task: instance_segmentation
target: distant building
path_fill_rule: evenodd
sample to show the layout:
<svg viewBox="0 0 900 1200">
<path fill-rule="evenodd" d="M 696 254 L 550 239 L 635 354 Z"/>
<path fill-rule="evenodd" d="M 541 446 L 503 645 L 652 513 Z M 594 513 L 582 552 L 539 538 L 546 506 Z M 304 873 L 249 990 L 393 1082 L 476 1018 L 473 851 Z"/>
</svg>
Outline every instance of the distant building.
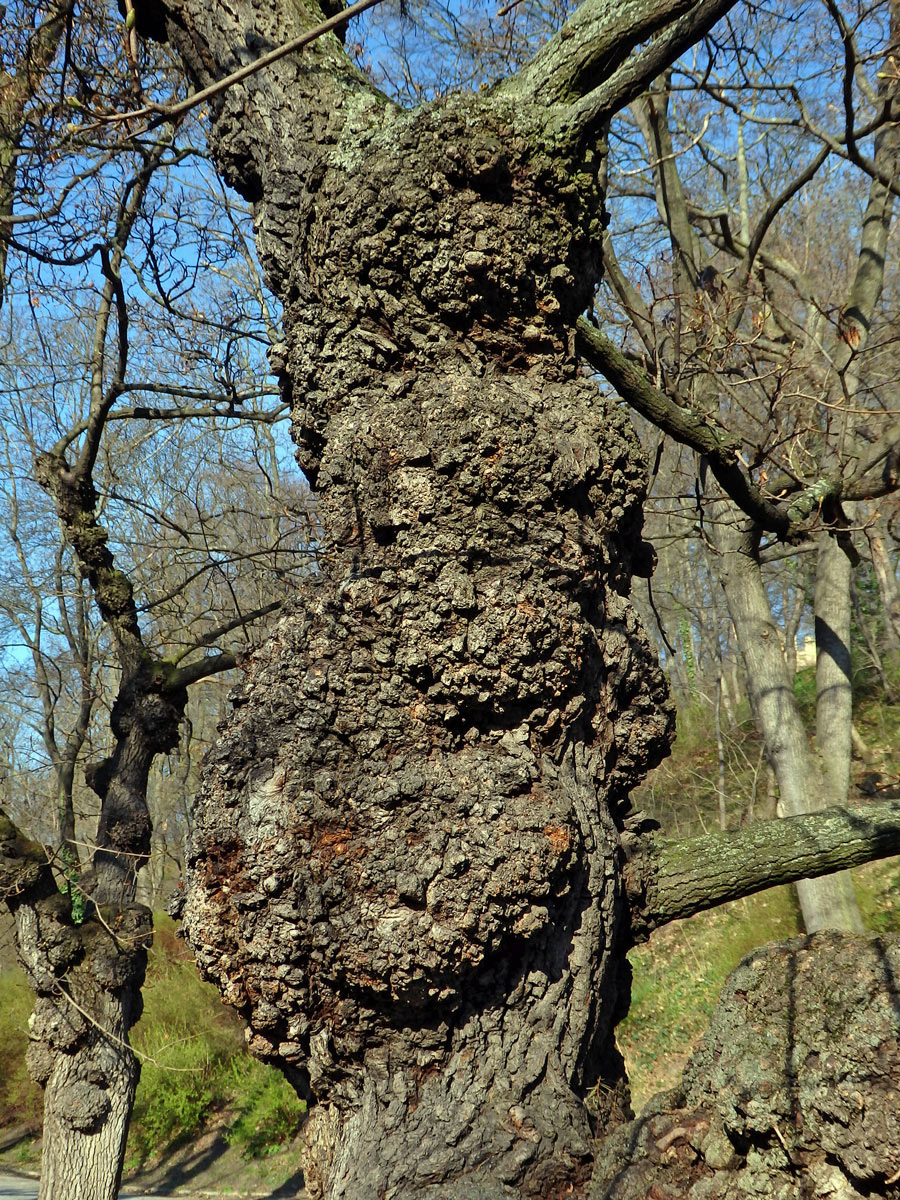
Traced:
<svg viewBox="0 0 900 1200">
<path fill-rule="evenodd" d="M 796 668 L 797 672 L 816 665 L 816 646 L 814 637 L 799 637 L 797 644 Z"/>
</svg>

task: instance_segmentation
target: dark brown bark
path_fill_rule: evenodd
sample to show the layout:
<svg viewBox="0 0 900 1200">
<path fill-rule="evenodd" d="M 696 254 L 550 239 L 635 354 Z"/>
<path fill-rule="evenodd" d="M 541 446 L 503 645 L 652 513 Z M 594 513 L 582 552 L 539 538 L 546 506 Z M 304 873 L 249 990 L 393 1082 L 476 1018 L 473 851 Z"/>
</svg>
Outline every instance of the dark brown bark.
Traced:
<svg viewBox="0 0 900 1200">
<path fill-rule="evenodd" d="M 316 476 L 329 554 L 321 577 L 250 664 L 237 715 L 207 766 L 190 860 L 186 929 L 199 961 L 246 1017 L 255 1052 L 278 1062 L 317 1103 L 307 1131 L 308 1185 L 316 1196 L 557 1195 L 584 1184 L 591 1168 L 585 1095 L 600 1080 L 611 1113 L 628 1111 L 624 1075 L 612 1033 L 626 990 L 617 840 L 629 786 L 666 747 L 668 721 L 663 686 L 627 598 L 630 555 L 639 546 L 642 475 L 631 433 L 566 359 L 566 327 L 589 290 L 591 180 L 561 202 L 522 129 L 527 114 L 460 100 L 414 118 L 397 117 L 399 156 L 371 148 L 355 174 L 326 173 L 308 250 L 319 287 L 291 312 L 290 373 L 300 460 Z M 363 320 L 345 307 L 348 294 L 372 309 Z"/>
<path fill-rule="evenodd" d="M 662 682 L 628 599 L 632 555 L 639 553 L 643 472 L 628 424 L 577 374 L 569 332 L 598 278 L 602 206 L 599 153 L 586 143 L 561 152 L 545 134 L 551 112 L 522 92 L 453 98 L 410 114 L 391 108 L 330 47 L 317 42 L 317 54 L 270 69 L 221 101 L 212 141 L 232 180 L 258 200 L 259 243 L 270 281 L 285 301 L 286 346 L 276 361 L 292 405 L 299 462 L 317 487 L 324 538 L 323 573 L 249 663 L 236 714 L 208 762 L 188 867 L 185 930 L 201 965 L 248 1020 L 254 1052 L 279 1064 L 316 1104 L 307 1128 L 307 1187 L 327 1197 L 562 1195 L 584 1188 L 591 1164 L 586 1093 L 601 1083 L 601 1125 L 628 1112 L 627 1086 L 612 1031 L 627 999 L 626 931 L 617 844 L 631 785 L 667 748 L 670 716 Z M 174 6 L 170 33 L 199 84 L 236 66 L 234 47 L 292 37 L 291 17 L 238 7 L 244 28 L 191 4 Z"/>
</svg>

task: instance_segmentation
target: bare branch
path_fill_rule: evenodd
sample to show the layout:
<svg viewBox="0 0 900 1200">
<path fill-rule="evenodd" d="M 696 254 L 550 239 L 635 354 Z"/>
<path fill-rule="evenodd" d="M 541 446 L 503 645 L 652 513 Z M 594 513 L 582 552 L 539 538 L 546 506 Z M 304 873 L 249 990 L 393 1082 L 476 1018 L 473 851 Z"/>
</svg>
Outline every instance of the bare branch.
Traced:
<svg viewBox="0 0 900 1200">
<path fill-rule="evenodd" d="M 627 403 L 667 434 L 706 457 L 712 472 L 722 487 L 735 502 L 763 528 L 785 538 L 801 531 L 794 528 L 790 517 L 779 507 L 766 498 L 740 467 L 737 453 L 740 441 L 723 430 L 719 430 L 689 409 L 679 406 L 661 391 L 607 338 L 582 318 L 576 323 L 580 353 L 612 384 Z"/>
<path fill-rule="evenodd" d="M 736 832 L 716 833 L 676 842 L 643 838 L 635 842 L 636 853 L 623 869 L 632 910 L 632 927 L 636 940 L 645 940 L 652 930 L 671 922 L 777 885 L 823 876 L 860 864 L 900 854 L 900 801 L 887 800 L 858 807 L 833 807 L 813 814 L 756 822 Z"/>
</svg>

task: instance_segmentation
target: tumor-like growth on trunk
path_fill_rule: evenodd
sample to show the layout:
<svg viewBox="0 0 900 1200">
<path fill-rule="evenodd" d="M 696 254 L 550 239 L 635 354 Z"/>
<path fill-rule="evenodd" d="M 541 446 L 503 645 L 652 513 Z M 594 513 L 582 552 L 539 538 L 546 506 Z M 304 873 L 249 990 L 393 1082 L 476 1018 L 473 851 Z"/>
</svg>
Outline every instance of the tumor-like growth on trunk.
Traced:
<svg viewBox="0 0 900 1200">
<path fill-rule="evenodd" d="M 199 961 L 247 1019 L 253 1051 L 280 1064 L 317 1107 L 307 1132 L 309 1187 L 332 1197 L 423 1195 L 561 1195 L 584 1184 L 590 1170 L 590 1125 L 583 1099 L 597 1084 L 602 1122 L 628 1112 L 627 1089 L 612 1031 L 628 992 L 618 841 L 630 787 L 668 746 L 669 720 L 664 688 L 628 598 L 633 555 L 639 552 L 644 471 L 625 415 L 576 372 L 568 332 L 598 276 L 602 198 L 593 151 L 574 162 L 544 152 L 535 112 L 489 98 L 461 98 L 354 128 L 323 155 L 315 194 L 306 191 L 300 235 L 286 260 L 282 241 L 261 239 L 284 290 L 287 347 L 278 362 L 292 405 L 300 461 L 317 485 L 324 534 L 320 573 L 249 662 L 233 716 L 208 762 L 189 868 L 186 928 Z M 288 207 L 267 199 L 264 228 L 283 228 Z"/>
</svg>

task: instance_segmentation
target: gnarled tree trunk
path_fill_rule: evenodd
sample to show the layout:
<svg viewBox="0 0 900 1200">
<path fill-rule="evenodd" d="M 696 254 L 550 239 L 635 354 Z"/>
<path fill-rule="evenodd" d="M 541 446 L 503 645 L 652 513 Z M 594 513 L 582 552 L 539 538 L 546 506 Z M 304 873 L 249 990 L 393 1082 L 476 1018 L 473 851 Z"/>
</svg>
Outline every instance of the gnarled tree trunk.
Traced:
<svg viewBox="0 0 900 1200">
<path fill-rule="evenodd" d="M 235 710 L 207 762 L 188 862 L 184 930 L 202 968 L 247 1020 L 251 1050 L 281 1067 L 313 1105 L 306 1135 L 308 1190 L 331 1200 L 583 1195 L 591 1170 L 591 1134 L 629 1116 L 627 1083 L 612 1031 L 628 1000 L 629 917 L 621 861 L 630 787 L 666 752 L 672 719 L 662 680 L 628 598 L 631 574 L 650 565 L 640 535 L 644 476 L 635 441 L 620 411 L 577 373 L 572 330 L 601 273 L 603 122 L 727 5 L 704 5 L 676 20 L 689 6 L 588 4 L 518 78 L 475 96 L 453 96 L 407 113 L 394 107 L 351 66 L 333 35 L 246 76 L 213 100 L 211 145 L 230 182 L 256 203 L 257 240 L 269 283 L 284 302 L 285 343 L 272 356 L 291 406 L 299 462 L 319 494 L 323 570 L 248 663 Z M 165 0 L 165 30 L 198 87 L 213 84 L 322 19 L 313 4 Z M 627 56 L 654 32 L 644 59 Z"/>
<path fill-rule="evenodd" d="M 249 1023 L 252 1050 L 281 1066 L 315 1105 L 307 1130 L 307 1186 L 315 1197 L 565 1195 L 585 1184 L 592 1164 L 586 1094 L 595 1091 L 600 1125 L 628 1113 L 627 1085 L 612 1030 L 627 1001 L 627 920 L 617 845 L 631 787 L 666 750 L 672 721 L 662 679 L 628 598 L 632 569 L 647 569 L 640 533 L 644 470 L 627 419 L 577 373 L 570 328 L 590 300 L 600 269 L 602 144 L 551 133 L 553 110 L 523 88 L 452 98 L 408 113 L 392 107 L 349 67 L 331 37 L 304 61 L 284 60 L 220 99 L 212 141 L 233 182 L 257 200 L 258 241 L 269 280 L 285 301 L 285 345 L 277 354 L 301 465 L 318 492 L 325 550 L 321 574 L 250 662 L 234 715 L 207 763 L 188 866 L 185 933 L 202 967 Z M 267 47 L 292 36 L 298 11 L 233 5 L 234 16 L 172 4 L 168 30 L 199 85 L 238 65 L 246 47 Z"/>
<path fill-rule="evenodd" d="M 127 1039 L 142 1010 L 141 991 L 152 932 L 151 910 L 135 902 L 135 878 L 149 851 L 150 825 L 146 807 L 147 774 L 156 754 L 173 748 L 187 693 L 176 687 L 170 696 L 153 681 L 150 667 L 124 682 L 110 718 L 116 742 L 112 755 L 86 773 L 102 804 L 92 864 L 76 885 L 85 907 L 84 920 L 75 914 L 70 893 L 60 892 L 43 848 L 24 842 L 13 824 L 0 813 L 0 891 L 15 919 L 18 954 L 36 997 L 29 1029 L 28 1067 L 32 1076 L 44 1089 L 44 1121 L 40 1200 L 115 1200 L 120 1187 L 128 1128 L 141 1066 Z"/>
</svg>

